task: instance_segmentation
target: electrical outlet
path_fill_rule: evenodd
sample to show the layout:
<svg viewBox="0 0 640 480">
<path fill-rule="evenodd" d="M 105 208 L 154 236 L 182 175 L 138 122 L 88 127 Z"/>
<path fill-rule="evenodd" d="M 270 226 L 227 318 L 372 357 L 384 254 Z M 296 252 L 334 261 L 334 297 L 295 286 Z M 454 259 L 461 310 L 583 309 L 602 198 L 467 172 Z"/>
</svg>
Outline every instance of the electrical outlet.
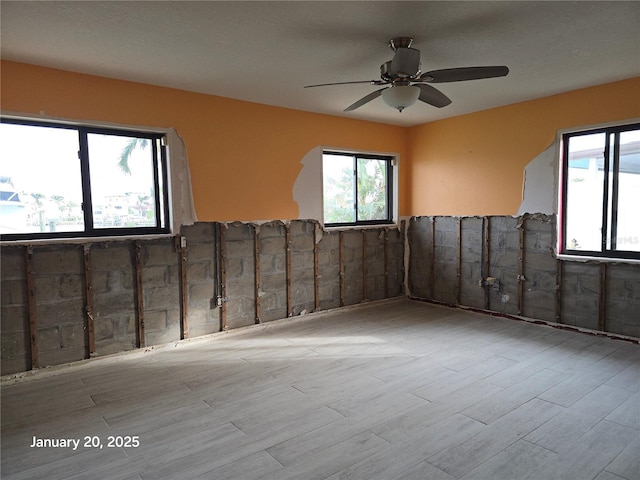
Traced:
<svg viewBox="0 0 640 480">
<path fill-rule="evenodd" d="M 181 236 L 180 239 L 180 244 L 181 248 L 186 248 L 187 246 L 187 240 L 185 236 Z"/>
</svg>

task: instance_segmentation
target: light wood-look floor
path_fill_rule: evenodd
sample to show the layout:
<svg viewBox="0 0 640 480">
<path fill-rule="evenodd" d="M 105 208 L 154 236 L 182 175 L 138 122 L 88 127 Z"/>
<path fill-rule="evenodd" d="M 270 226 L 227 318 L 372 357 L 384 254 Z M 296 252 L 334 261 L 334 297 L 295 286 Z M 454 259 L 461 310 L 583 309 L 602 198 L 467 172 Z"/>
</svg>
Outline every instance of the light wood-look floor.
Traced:
<svg viewBox="0 0 640 480">
<path fill-rule="evenodd" d="M 338 479 L 518 480 L 523 479 L 631 480 L 640 478 L 640 346 L 631 343 L 401 299 L 252 328 L 173 348 L 94 362 L 2 388 L 2 479 L 122 479 L 231 479 L 237 480 Z M 139 436 L 139 448 L 30 448 L 33 436 L 58 439 L 96 436 L 106 443 L 108 436 Z"/>
</svg>

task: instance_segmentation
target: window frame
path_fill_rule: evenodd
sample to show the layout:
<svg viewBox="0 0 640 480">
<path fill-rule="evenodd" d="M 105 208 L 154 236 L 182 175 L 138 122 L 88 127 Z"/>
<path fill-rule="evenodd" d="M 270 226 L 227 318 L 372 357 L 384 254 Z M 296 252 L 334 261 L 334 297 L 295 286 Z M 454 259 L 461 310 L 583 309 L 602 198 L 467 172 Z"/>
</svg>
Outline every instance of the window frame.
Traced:
<svg viewBox="0 0 640 480">
<path fill-rule="evenodd" d="M 620 167 L 620 134 L 627 131 L 640 130 L 640 123 L 634 123 L 621 124 L 605 126 L 576 131 L 564 132 L 561 137 L 560 160 L 560 174 L 559 217 L 558 221 L 559 225 L 558 251 L 559 255 L 576 258 L 588 258 L 622 260 L 640 260 L 640 252 L 629 250 L 615 250 L 617 231 L 618 194 Z M 570 138 L 596 134 L 604 134 L 606 139 L 604 147 L 602 209 L 600 250 L 580 250 L 568 248 L 567 243 L 567 225 L 569 150 Z M 614 141 L 612 145 L 609 139 L 614 134 Z M 608 160 L 612 153 L 612 162 Z"/>
<path fill-rule="evenodd" d="M 397 164 L 397 156 L 390 154 L 383 154 L 327 149 L 323 149 L 321 158 L 322 162 L 322 218 L 324 227 L 329 228 L 354 227 L 380 226 L 395 225 L 394 197 L 396 188 L 394 170 Z M 353 222 L 341 222 L 325 223 L 324 208 L 325 203 L 324 190 L 324 155 L 337 155 L 353 158 L 354 184 L 354 217 L 357 219 Z M 382 160 L 386 162 L 385 175 L 386 173 L 386 190 L 385 194 L 386 210 L 386 218 L 378 220 L 358 220 L 358 187 L 357 185 L 358 159 L 373 160 Z"/>
<path fill-rule="evenodd" d="M 0 123 L 51 128 L 74 131 L 78 132 L 78 159 L 81 178 L 84 230 L 78 231 L 43 232 L 21 233 L 0 233 L 0 241 L 16 241 L 116 237 L 126 237 L 171 234 L 171 210 L 170 206 L 168 162 L 165 133 L 126 128 L 95 126 L 88 124 L 81 124 L 11 117 L 2 115 L 0 119 Z M 93 227 L 93 208 L 89 165 L 88 134 L 100 134 L 150 139 L 152 154 L 155 198 L 156 226 L 122 227 Z"/>
</svg>

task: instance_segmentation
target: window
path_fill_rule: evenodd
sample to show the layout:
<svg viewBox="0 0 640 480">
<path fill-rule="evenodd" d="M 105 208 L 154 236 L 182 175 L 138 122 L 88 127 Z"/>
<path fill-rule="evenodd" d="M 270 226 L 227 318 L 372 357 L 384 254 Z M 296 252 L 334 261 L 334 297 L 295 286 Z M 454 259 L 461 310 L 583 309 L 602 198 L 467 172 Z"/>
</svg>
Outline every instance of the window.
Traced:
<svg viewBox="0 0 640 480">
<path fill-rule="evenodd" d="M 562 172 L 560 237 L 560 252 L 565 254 L 622 258 L 640 258 L 640 123 L 565 134 L 562 143 Z"/>
<path fill-rule="evenodd" d="M 393 157 L 372 155 L 324 151 L 323 156 L 323 205 L 324 225 L 330 226 L 389 224 L 393 222 L 392 198 L 393 172 Z"/>
<path fill-rule="evenodd" d="M 0 156 L 3 160 L 0 166 L 0 232 L 2 240 L 168 233 L 167 164 L 162 134 L 61 124 L 32 122 L 3 118 L 0 127 Z"/>
</svg>

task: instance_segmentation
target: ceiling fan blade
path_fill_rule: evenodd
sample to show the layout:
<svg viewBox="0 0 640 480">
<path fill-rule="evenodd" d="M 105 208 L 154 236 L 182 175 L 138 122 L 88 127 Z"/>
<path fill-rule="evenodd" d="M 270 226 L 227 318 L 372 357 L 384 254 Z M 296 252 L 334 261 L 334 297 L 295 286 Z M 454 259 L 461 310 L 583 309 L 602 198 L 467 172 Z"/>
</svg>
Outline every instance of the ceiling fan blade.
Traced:
<svg viewBox="0 0 640 480">
<path fill-rule="evenodd" d="M 424 81 L 432 83 L 439 83 L 463 81 L 479 79 L 492 78 L 505 76 L 510 72 L 507 66 L 487 66 L 485 67 L 466 67 L 435 70 L 423 73 L 420 77 L 420 81 Z"/>
<path fill-rule="evenodd" d="M 365 83 L 373 85 L 380 85 L 386 83 L 379 80 L 368 80 L 366 81 L 357 81 L 341 82 L 333 83 L 317 84 L 304 86 L 304 88 L 318 87 L 325 86 L 339 85 L 354 84 L 361 84 Z"/>
<path fill-rule="evenodd" d="M 345 112 L 354 110 L 360 107 L 376 98 L 380 96 L 384 90 L 389 87 L 386 87 L 375 91 L 367 95 L 351 105 L 344 110 Z"/>
<path fill-rule="evenodd" d="M 425 84 L 419 84 L 415 86 L 420 87 L 420 94 L 418 98 L 421 101 L 429 104 L 436 107 L 441 108 L 450 104 L 451 100 L 444 94 L 440 91 L 435 88 Z"/>
<path fill-rule="evenodd" d="M 420 66 L 420 51 L 416 49 L 400 47 L 396 49 L 391 65 L 390 74 L 402 77 L 412 77 L 418 73 Z"/>
</svg>

